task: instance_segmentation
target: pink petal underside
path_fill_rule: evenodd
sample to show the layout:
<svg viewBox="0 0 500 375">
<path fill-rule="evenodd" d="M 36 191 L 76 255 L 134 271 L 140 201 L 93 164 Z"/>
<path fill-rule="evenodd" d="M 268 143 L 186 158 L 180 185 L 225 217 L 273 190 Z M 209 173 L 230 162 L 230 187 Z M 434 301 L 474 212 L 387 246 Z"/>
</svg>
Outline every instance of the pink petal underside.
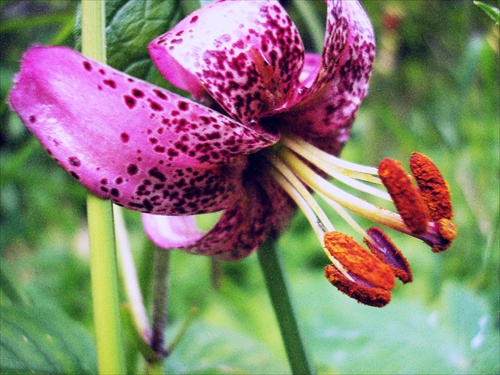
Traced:
<svg viewBox="0 0 500 375">
<path fill-rule="evenodd" d="M 300 97 L 296 98 L 298 103 L 280 116 L 285 127 L 325 150 L 337 154 L 343 144 L 349 139 L 349 130 L 361 102 L 367 93 L 369 80 L 375 52 L 375 41 L 372 27 L 368 17 L 358 1 L 352 1 L 328 0 L 326 36 L 322 57 L 318 71 L 308 75 L 310 82 L 310 77 L 315 76 L 315 81 L 311 85 L 308 81 Z M 313 63 L 314 56 L 309 56 L 309 63 Z"/>
<path fill-rule="evenodd" d="M 166 249 L 173 249 L 185 247 L 197 242 L 201 238 L 203 237 L 203 233 L 198 229 L 195 219 L 195 216 L 190 215 L 184 216 L 172 216 L 145 214 L 145 212 L 142 216 L 143 227 L 146 233 L 153 243 L 157 246 Z"/>
<path fill-rule="evenodd" d="M 304 48 L 297 29 L 285 11 L 277 1 L 229 1 L 212 3 L 193 13 L 183 20 L 170 31 L 154 40 L 149 46 L 150 55 L 162 74 L 173 83 L 199 96 L 202 87 L 233 117 L 246 124 L 252 123 L 262 116 L 271 114 L 283 108 L 298 86 L 298 81 L 304 58 Z M 175 70 L 171 71 L 171 66 L 175 66 Z M 194 78 L 198 77 L 198 84 Z"/>
<path fill-rule="evenodd" d="M 224 260 L 238 260 L 248 255 L 261 245 L 268 233 L 270 227 L 269 222 L 269 205 L 265 197 L 256 185 L 248 184 L 243 195 L 237 200 L 235 205 L 224 211 L 216 225 L 204 235 L 198 230 L 193 217 L 163 216 L 143 214 L 143 223 L 145 231 L 154 244 L 162 248 L 169 249 L 178 248 L 190 253 L 208 256 L 215 256 Z"/>
<path fill-rule="evenodd" d="M 133 78 L 104 65 L 91 60 L 70 49 L 62 47 L 34 47 L 26 53 L 9 100 L 12 107 L 58 163 L 92 192 L 130 209 L 151 213 L 177 215 L 217 211 L 230 206 L 235 198 L 233 193 L 241 186 L 241 174 L 246 165 L 246 155 L 255 152 L 276 142 L 276 137 L 244 126 L 217 112 L 145 82 Z"/>
</svg>

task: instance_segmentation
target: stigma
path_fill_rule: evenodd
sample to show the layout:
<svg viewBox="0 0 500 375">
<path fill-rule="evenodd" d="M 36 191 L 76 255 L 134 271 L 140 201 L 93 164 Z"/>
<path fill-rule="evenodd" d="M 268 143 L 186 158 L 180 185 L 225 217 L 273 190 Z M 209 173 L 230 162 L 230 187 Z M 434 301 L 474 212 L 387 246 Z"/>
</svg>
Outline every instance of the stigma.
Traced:
<svg viewBox="0 0 500 375">
<path fill-rule="evenodd" d="M 340 159 L 321 150 L 301 139 L 291 135 L 285 135 L 278 146 L 264 153 L 267 171 L 294 201 L 307 218 L 330 262 L 325 268 L 325 276 L 337 289 L 364 304 L 381 307 L 389 303 L 392 290 L 395 286 L 394 279 L 399 278 L 403 283 L 412 282 L 412 273 L 407 260 L 385 232 L 378 226 L 384 226 L 419 239 L 429 245 L 433 252 L 441 252 L 450 247 L 456 236 L 456 227 L 451 220 L 453 215 L 450 192 L 447 183 L 431 159 L 420 153 L 413 153 L 409 163 L 412 174 L 408 174 L 399 161 L 387 158 L 379 163 L 378 168 L 356 164 Z M 318 203 L 318 198 L 328 205 L 360 235 L 367 248 L 355 241 L 353 237 L 337 231 L 329 218 Z M 390 208 L 381 207 L 344 190 L 338 186 L 346 186 L 379 200 L 387 201 Z M 360 215 L 378 224 L 365 231 L 355 220 L 349 212 Z"/>
</svg>

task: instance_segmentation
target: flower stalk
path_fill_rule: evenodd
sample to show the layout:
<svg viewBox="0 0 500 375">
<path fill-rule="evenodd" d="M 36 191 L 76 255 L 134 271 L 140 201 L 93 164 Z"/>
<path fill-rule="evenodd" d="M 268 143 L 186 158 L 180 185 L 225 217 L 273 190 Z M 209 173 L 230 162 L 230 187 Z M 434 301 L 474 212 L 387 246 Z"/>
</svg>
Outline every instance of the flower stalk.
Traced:
<svg viewBox="0 0 500 375">
<path fill-rule="evenodd" d="M 96 341 L 99 374 L 122 374 L 126 372 L 120 319 L 117 268 L 113 222 L 112 203 L 102 199 L 90 193 L 87 197 L 87 210 L 91 263 L 92 292 Z M 105 58 L 105 0 L 101 1 L 82 1 L 82 53 L 92 58 L 104 62 Z"/>
<path fill-rule="evenodd" d="M 265 280 L 269 294 L 281 332 L 289 363 L 293 374 L 315 374 L 316 371 L 311 360 L 303 339 L 292 302 L 285 271 L 284 265 L 281 258 L 281 253 L 278 248 L 277 239 L 273 236 L 269 236 L 265 243 L 257 251 L 259 261 Z"/>
</svg>

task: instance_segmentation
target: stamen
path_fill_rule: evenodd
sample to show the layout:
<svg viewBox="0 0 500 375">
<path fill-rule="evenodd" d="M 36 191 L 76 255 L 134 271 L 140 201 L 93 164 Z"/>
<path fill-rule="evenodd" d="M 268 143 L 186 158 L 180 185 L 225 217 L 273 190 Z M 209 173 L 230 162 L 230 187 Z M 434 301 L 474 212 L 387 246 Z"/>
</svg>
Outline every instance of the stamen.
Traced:
<svg viewBox="0 0 500 375">
<path fill-rule="evenodd" d="M 266 157 L 268 161 L 275 168 L 279 171 L 289 183 L 298 193 L 305 201 L 310 208 L 314 213 L 317 218 L 323 225 L 326 231 L 333 231 L 334 229 L 333 225 L 319 205 L 304 185 L 290 169 L 277 157 L 271 153 L 266 153 Z"/>
<path fill-rule="evenodd" d="M 390 301 L 391 295 L 391 291 L 394 287 L 394 275 L 391 268 L 372 254 L 367 251 L 351 237 L 339 232 L 330 232 L 324 235 L 325 245 L 330 252 L 344 267 L 348 271 L 350 278 L 348 278 L 333 265 L 327 265 L 325 268 L 325 277 L 339 290 L 362 303 L 373 306 L 381 307 L 385 305 Z"/>
<path fill-rule="evenodd" d="M 278 152 L 280 158 L 294 174 L 298 175 L 309 187 L 321 194 L 335 201 L 347 209 L 371 220 L 392 228 L 401 232 L 406 233 L 408 230 L 400 216 L 392 211 L 373 205 L 353 195 L 348 193 L 333 185 L 328 181 L 320 176 L 290 150 L 286 148 L 281 148 Z"/>
<path fill-rule="evenodd" d="M 450 220 L 453 216 L 451 198 L 447 182 L 443 177 L 440 172 L 431 159 L 420 153 L 413 153 L 410 159 L 410 168 L 416 180 L 423 199 L 428 208 L 433 221 L 438 221 L 443 218 Z"/>
<path fill-rule="evenodd" d="M 326 265 L 324 272 L 325 276 L 329 282 L 333 285 L 340 291 L 363 304 L 376 307 L 382 307 L 386 305 L 390 302 L 391 296 L 390 290 L 389 292 L 380 288 L 375 288 L 363 286 L 354 281 L 348 279 L 338 270 L 332 265 Z"/>
<path fill-rule="evenodd" d="M 379 178 L 375 177 L 378 173 L 376 168 L 361 165 L 344 160 L 327 153 L 317 148 L 311 144 L 291 134 L 288 134 L 280 139 L 282 143 L 301 156 L 315 165 L 322 167 L 328 164 L 344 175 L 358 179 L 380 184 L 382 183 Z"/>
<path fill-rule="evenodd" d="M 334 258 L 340 262 L 348 272 L 352 276 L 360 281 L 366 283 L 369 287 L 381 288 L 389 291 L 393 289 L 395 285 L 394 280 L 394 274 L 390 266 L 386 264 L 364 248 L 350 236 L 340 232 L 335 231 L 326 233 L 324 237 L 325 246 Z"/>
<path fill-rule="evenodd" d="M 276 181 L 294 201 L 307 218 L 317 237 L 322 241 L 322 237 L 325 232 L 325 227 L 314 211 L 303 196 L 299 192 L 279 171 L 272 166 L 269 166 L 269 173 Z"/>
<path fill-rule="evenodd" d="M 363 237 L 365 238 L 369 238 L 366 232 L 342 206 L 336 202 L 324 195 L 320 193 L 319 192 L 320 197 L 330 206 L 355 230 Z"/>
<path fill-rule="evenodd" d="M 433 252 L 441 252 L 449 248 L 456 236 L 457 230 L 456 225 L 447 219 L 443 218 L 436 222 L 431 223 L 429 231 L 421 238 L 424 241 L 431 247 Z"/>
<path fill-rule="evenodd" d="M 399 161 L 387 158 L 380 163 L 378 169 L 379 175 L 384 185 L 388 191 L 402 219 L 412 234 L 418 235 L 426 232 L 428 224 L 431 218 L 425 202 L 417 190 L 413 185 L 408 175 L 401 165 Z"/>
<path fill-rule="evenodd" d="M 412 274 L 409 263 L 398 248 L 394 244 L 387 234 L 380 228 L 376 227 L 373 227 L 367 230 L 367 234 L 372 241 L 365 239 L 365 242 L 375 256 L 390 266 L 395 274 L 404 284 L 412 281 Z"/>
</svg>

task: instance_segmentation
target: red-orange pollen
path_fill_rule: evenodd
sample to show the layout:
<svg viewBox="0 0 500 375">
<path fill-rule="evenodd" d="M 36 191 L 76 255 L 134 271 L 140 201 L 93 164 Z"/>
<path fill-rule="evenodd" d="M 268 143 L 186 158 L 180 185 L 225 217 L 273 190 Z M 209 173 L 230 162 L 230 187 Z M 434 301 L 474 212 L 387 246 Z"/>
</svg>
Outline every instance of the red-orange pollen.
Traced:
<svg viewBox="0 0 500 375">
<path fill-rule="evenodd" d="M 418 153 L 413 153 L 410 159 L 410 168 L 416 180 L 422 197 L 429 210 L 432 221 L 438 221 L 443 218 L 450 220 L 453 216 L 451 198 L 449 191 L 448 185 L 436 166 L 429 158 L 422 154 Z"/>
<path fill-rule="evenodd" d="M 391 197 L 404 223 L 413 234 L 418 235 L 427 231 L 427 226 L 431 219 L 428 209 L 422 197 L 414 186 L 407 173 L 402 167 L 400 162 L 392 159 L 387 158 L 380 163 L 378 169 L 379 176 Z"/>
<path fill-rule="evenodd" d="M 379 166 L 379 176 L 391 196 L 400 215 L 410 234 L 424 241 L 431 247 L 433 252 L 440 252 L 449 248 L 456 236 L 457 228 L 451 221 L 453 214 L 452 209 L 451 196 L 448 185 L 438 169 L 432 161 L 424 155 L 419 153 L 413 153 L 410 162 L 410 167 L 419 188 L 413 186 L 411 179 L 406 173 L 399 162 L 391 159 L 384 159 Z"/>
<path fill-rule="evenodd" d="M 393 269 L 383 261 L 365 249 L 351 237 L 343 233 L 334 231 L 326 233 L 324 237 L 325 247 L 336 260 L 340 262 L 348 276 L 333 265 L 329 265 L 325 267 L 325 277 L 335 286 L 344 293 L 364 304 L 379 307 L 385 306 L 390 301 L 391 291 L 395 286 Z"/>
</svg>

